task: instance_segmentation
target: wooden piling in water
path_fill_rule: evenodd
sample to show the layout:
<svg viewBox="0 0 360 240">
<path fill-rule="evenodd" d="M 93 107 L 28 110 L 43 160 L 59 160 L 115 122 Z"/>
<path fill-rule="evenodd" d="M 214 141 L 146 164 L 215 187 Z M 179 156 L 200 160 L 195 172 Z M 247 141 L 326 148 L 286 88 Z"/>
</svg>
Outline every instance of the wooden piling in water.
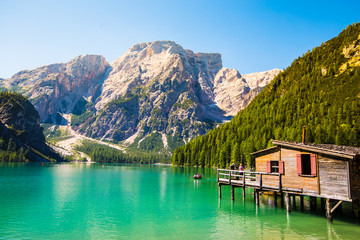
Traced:
<svg viewBox="0 0 360 240">
<path fill-rule="evenodd" d="M 300 207 L 303 211 L 304 207 L 304 196 L 302 195 L 300 195 Z"/>
<path fill-rule="evenodd" d="M 218 186 L 219 184 L 219 197 L 220 199 L 222 195 L 221 192 L 221 184 L 219 182 Z"/>
<path fill-rule="evenodd" d="M 331 209 L 332 208 L 331 203 L 331 199 L 327 198 L 326 201 L 326 215 L 328 219 L 329 222 L 332 222 L 333 221 Z"/>
<path fill-rule="evenodd" d="M 235 199 L 235 187 L 233 186 L 231 186 L 231 200 L 234 201 Z"/>
<path fill-rule="evenodd" d="M 256 205 L 259 205 L 259 191 L 257 190 L 254 191 L 254 196 Z"/>
<path fill-rule="evenodd" d="M 316 202 L 317 198 L 315 197 L 310 197 L 310 207 L 311 211 L 315 211 L 317 206 L 317 200 Z"/>
<path fill-rule="evenodd" d="M 291 212 L 290 198 L 289 193 L 286 193 L 285 196 L 285 200 L 287 212 Z"/>
<path fill-rule="evenodd" d="M 321 210 L 325 210 L 325 204 L 326 206 L 325 201 L 325 199 L 323 198 L 321 198 L 320 202 L 321 200 Z"/>
<path fill-rule="evenodd" d="M 359 218 L 359 200 L 353 200 L 352 205 L 354 217 Z"/>
<path fill-rule="evenodd" d="M 296 195 L 292 195 L 292 204 L 294 209 L 296 209 Z"/>
</svg>

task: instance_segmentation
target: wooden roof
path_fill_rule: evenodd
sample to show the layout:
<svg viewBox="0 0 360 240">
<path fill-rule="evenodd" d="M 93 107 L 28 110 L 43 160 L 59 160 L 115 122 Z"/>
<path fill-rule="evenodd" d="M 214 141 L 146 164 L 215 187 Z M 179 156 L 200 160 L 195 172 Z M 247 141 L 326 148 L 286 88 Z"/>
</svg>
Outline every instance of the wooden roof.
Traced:
<svg viewBox="0 0 360 240">
<path fill-rule="evenodd" d="M 265 149 L 250 154 L 254 156 L 261 154 L 265 154 L 270 151 L 273 151 L 275 147 L 277 146 L 290 148 L 294 149 L 301 150 L 333 156 L 349 159 L 360 159 L 360 148 L 355 147 L 343 146 L 327 144 L 319 144 L 307 143 L 303 144 L 303 143 L 283 141 L 276 140 L 272 140 L 272 143 L 276 146 L 271 148 Z"/>
<path fill-rule="evenodd" d="M 254 155 L 254 156 L 258 155 L 267 154 L 270 152 L 275 151 L 279 149 L 277 146 L 276 146 L 269 148 L 257 151 L 257 152 L 250 153 L 250 155 Z"/>
</svg>

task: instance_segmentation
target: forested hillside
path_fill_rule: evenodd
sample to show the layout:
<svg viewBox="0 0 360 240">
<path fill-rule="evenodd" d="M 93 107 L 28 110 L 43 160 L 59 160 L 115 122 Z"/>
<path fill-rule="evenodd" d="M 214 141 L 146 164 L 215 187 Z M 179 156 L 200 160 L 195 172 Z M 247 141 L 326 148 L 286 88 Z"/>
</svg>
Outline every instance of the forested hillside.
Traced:
<svg viewBox="0 0 360 240">
<path fill-rule="evenodd" d="M 92 161 L 106 163 L 164 163 L 168 163 L 172 160 L 166 155 L 157 154 L 152 152 L 146 153 L 136 151 L 124 153 L 121 151 L 105 145 L 97 143 L 88 140 L 84 140 L 81 145 L 76 146 L 76 150 L 83 152 L 90 156 Z"/>
<path fill-rule="evenodd" d="M 61 157 L 57 154 L 46 144 L 44 135 L 40 126 L 40 120 L 39 115 L 32 104 L 28 100 L 28 99 L 20 94 L 14 92 L 0 91 L 0 162 L 5 161 L 29 161 L 27 160 L 50 161 L 61 160 Z"/>
<path fill-rule="evenodd" d="M 241 162 L 248 166 L 254 164 L 249 153 L 271 146 L 271 139 L 301 142 L 302 125 L 307 125 L 306 142 L 356 146 L 360 146 L 360 23 L 349 26 L 336 37 L 317 47 L 298 58 L 285 70 L 276 77 L 252 102 L 248 107 L 238 113 L 234 119 L 185 145 L 176 149 L 173 155 L 173 164 L 180 165 L 192 165 L 225 167 L 231 162 L 239 163 Z"/>
</svg>

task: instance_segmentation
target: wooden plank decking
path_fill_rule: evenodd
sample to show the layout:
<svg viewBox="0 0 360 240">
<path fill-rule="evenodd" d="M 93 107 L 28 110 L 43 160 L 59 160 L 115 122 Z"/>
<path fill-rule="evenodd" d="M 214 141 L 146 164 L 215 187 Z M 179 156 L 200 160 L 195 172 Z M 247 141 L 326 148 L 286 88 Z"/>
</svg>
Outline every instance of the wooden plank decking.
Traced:
<svg viewBox="0 0 360 240">
<path fill-rule="evenodd" d="M 309 196 L 314 201 L 313 206 L 316 205 L 316 197 L 325 198 L 317 192 L 301 188 L 295 188 L 284 186 L 282 184 L 282 174 L 276 173 L 267 173 L 259 172 L 243 171 L 223 169 L 217 169 L 217 179 L 219 187 L 219 197 L 221 198 L 221 185 L 227 185 L 231 186 L 231 199 L 234 200 L 235 198 L 235 188 L 238 187 L 243 188 L 243 195 L 245 198 L 245 188 L 249 187 L 254 189 L 254 197 L 256 205 L 259 205 L 260 202 L 259 197 L 259 193 L 263 191 L 268 191 L 281 193 L 280 197 L 281 196 L 285 195 L 284 199 L 286 204 L 286 208 L 289 213 L 291 211 L 290 196 L 293 196 L 293 200 L 296 196 L 300 196 L 300 200 L 303 205 L 303 196 Z M 332 221 L 332 214 L 338 206 L 340 206 L 343 201 L 353 201 L 350 199 L 345 197 L 345 198 L 340 197 L 336 200 L 338 201 L 333 207 L 330 199 L 326 197 L 326 215 L 329 221 Z M 354 212 L 358 212 L 358 203 L 357 201 L 353 207 L 355 209 Z"/>
<path fill-rule="evenodd" d="M 273 191 L 281 191 L 281 175 L 276 173 L 263 173 L 257 172 L 243 171 L 223 169 L 218 169 L 218 183 L 222 185 L 229 185 L 241 187 L 250 187 L 258 189 L 269 189 Z M 264 185 L 263 176 L 267 175 L 274 178 L 270 185 L 267 181 Z"/>
<path fill-rule="evenodd" d="M 300 195 L 314 197 L 325 197 L 315 191 L 311 191 L 305 188 L 296 188 L 283 185 L 282 180 L 282 174 L 276 173 L 268 173 L 260 172 L 244 171 L 224 169 L 217 169 L 217 179 L 219 186 L 224 185 L 228 185 L 234 187 L 239 187 L 244 188 L 249 187 L 259 191 L 268 191 L 284 193 L 288 193 L 294 195 Z M 352 201 L 349 197 L 338 196 L 337 200 L 339 200 L 351 202 Z"/>
</svg>

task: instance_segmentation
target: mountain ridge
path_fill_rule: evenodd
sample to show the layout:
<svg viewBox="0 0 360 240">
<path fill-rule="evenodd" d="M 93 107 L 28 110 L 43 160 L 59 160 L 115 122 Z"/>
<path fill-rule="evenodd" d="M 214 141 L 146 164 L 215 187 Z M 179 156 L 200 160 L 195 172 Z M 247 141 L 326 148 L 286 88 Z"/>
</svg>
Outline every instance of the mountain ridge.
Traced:
<svg viewBox="0 0 360 240">
<path fill-rule="evenodd" d="M 117 142 L 124 141 L 127 145 L 140 146 L 143 139 L 155 132 L 161 133 L 155 139 L 162 141 L 163 147 L 171 145 L 170 149 L 212 129 L 215 125 L 228 120 L 247 104 L 262 90 L 263 86 L 256 86 L 267 81 L 264 76 L 271 78 L 281 71 L 276 69 L 263 74 L 261 79 L 252 80 L 251 89 L 246 79 L 237 70 L 224 68 L 222 64 L 221 54 L 215 53 L 195 53 L 191 50 L 185 49 L 173 41 L 158 41 L 136 44 L 109 65 L 101 55 L 85 55 L 79 56 L 66 63 L 51 64 L 36 69 L 22 71 L 16 74 L 12 78 L 3 80 L 0 86 L 16 90 L 28 96 L 39 112 L 42 122 L 64 124 L 68 121 L 62 116 L 72 113 L 72 127 L 80 133 L 89 137 Z M 231 82 L 233 87 L 227 87 Z"/>
</svg>

